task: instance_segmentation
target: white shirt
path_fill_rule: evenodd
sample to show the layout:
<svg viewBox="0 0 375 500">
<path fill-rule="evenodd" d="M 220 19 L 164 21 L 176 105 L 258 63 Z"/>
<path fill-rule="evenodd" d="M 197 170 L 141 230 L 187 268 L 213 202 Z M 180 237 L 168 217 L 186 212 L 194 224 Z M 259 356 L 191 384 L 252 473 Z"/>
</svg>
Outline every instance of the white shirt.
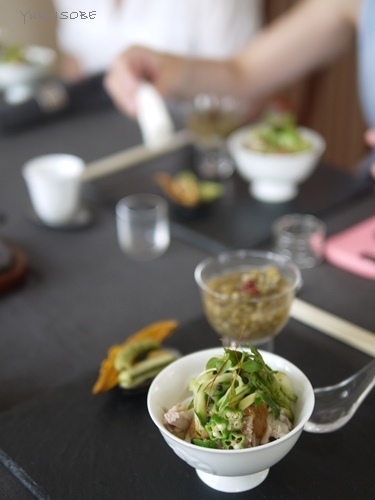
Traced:
<svg viewBox="0 0 375 500">
<path fill-rule="evenodd" d="M 64 52 L 74 54 L 78 59 L 85 73 L 93 73 L 105 70 L 119 52 L 134 44 L 143 45 L 154 49 L 179 55 L 212 58 L 226 58 L 243 47 L 247 42 L 262 26 L 262 0 L 126 0 L 118 7 L 110 0 L 54 0 L 58 17 L 61 12 L 97 11 L 94 19 L 60 19 L 58 25 L 57 41 L 60 49 Z"/>
</svg>

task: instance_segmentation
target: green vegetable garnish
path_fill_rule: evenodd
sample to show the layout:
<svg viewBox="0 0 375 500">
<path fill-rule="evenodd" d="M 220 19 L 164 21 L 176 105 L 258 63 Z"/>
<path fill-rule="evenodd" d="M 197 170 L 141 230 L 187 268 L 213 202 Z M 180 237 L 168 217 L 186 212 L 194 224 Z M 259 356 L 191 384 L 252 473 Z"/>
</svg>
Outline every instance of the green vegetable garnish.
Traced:
<svg viewBox="0 0 375 500">
<path fill-rule="evenodd" d="M 244 447 L 245 437 L 244 435 L 238 432 L 231 432 L 227 438 L 223 440 L 223 445 L 224 449 L 240 449 Z"/>
<path fill-rule="evenodd" d="M 265 153 L 296 153 L 308 150 L 312 147 L 311 143 L 302 136 L 297 127 L 295 116 L 289 113 L 270 113 L 265 115 L 261 123 L 252 128 L 250 135 L 245 145 L 254 151 Z"/>
<path fill-rule="evenodd" d="M 0 46 L 0 62 L 6 63 L 10 63 L 25 62 L 25 58 L 24 51 L 23 47 L 17 46 Z"/>
<path fill-rule="evenodd" d="M 229 423 L 227 419 L 217 414 L 213 414 L 209 422 L 205 425 L 205 429 L 210 437 L 211 441 L 215 441 L 220 440 L 227 438 L 229 433 L 228 426 Z"/>
<path fill-rule="evenodd" d="M 292 403 L 296 401 L 297 397 L 293 392 L 288 378 L 285 374 L 272 370 L 265 362 L 263 358 L 256 348 L 249 346 L 249 351 L 244 351 L 237 349 L 225 348 L 223 356 L 211 358 L 206 365 L 206 369 L 198 377 L 191 381 L 189 388 L 193 393 L 193 400 L 191 404 L 197 417 L 198 435 L 204 439 L 193 439 L 193 443 L 199 446 L 226 449 L 240 449 L 245 446 L 246 436 L 242 432 L 245 412 L 252 405 L 256 408 L 263 404 L 273 413 L 275 419 L 279 418 L 282 412 L 292 423 L 294 418 Z"/>
<path fill-rule="evenodd" d="M 135 387 L 156 376 L 163 368 L 176 359 L 175 355 L 170 352 L 163 351 L 160 343 L 150 337 L 142 340 L 136 341 L 126 345 L 119 351 L 115 358 L 114 363 L 115 368 L 118 372 L 119 386 L 127 389 Z"/>
<path fill-rule="evenodd" d="M 193 444 L 195 444 L 195 445 L 207 448 L 213 448 L 213 449 L 217 448 L 217 444 L 216 443 L 209 440 L 205 440 L 193 439 Z"/>
<path fill-rule="evenodd" d="M 173 202 L 179 205 L 187 207 L 194 207 L 203 204 L 212 202 L 223 195 L 224 190 L 222 185 L 217 182 L 207 181 L 199 179 L 192 171 L 182 170 L 173 176 L 165 172 L 160 172 L 155 175 L 155 181 L 161 186 L 164 191 Z"/>
<path fill-rule="evenodd" d="M 145 339 L 140 341 L 134 342 L 126 345 L 120 350 L 115 359 L 114 364 L 116 370 L 120 372 L 122 370 L 126 370 L 130 368 L 138 357 L 146 355 L 149 351 L 154 350 L 160 348 L 160 343 L 152 339 Z"/>
</svg>

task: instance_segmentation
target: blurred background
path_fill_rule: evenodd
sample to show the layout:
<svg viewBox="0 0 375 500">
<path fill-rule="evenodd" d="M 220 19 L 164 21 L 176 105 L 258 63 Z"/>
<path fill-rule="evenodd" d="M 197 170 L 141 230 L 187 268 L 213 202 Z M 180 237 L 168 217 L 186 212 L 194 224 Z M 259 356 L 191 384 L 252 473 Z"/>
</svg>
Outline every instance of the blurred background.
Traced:
<svg viewBox="0 0 375 500">
<path fill-rule="evenodd" d="M 352 171 L 366 152 L 366 147 L 363 140 L 363 133 L 365 128 L 357 97 L 355 50 L 355 40 L 351 52 L 326 69 L 320 70 L 285 90 L 283 95 L 293 106 L 299 123 L 312 128 L 321 133 L 327 141 L 327 148 L 324 157 L 329 163 L 347 171 Z M 56 21 L 52 15 L 46 19 L 24 20 L 23 12 L 48 12 L 52 14 L 55 10 L 52 0 L 0 0 L 0 27 L 6 30 L 7 42 L 17 44 L 29 43 L 45 45 L 56 49 Z M 266 24 L 297 2 L 302 0 L 264 0 L 264 17 Z M 57 72 L 58 60 L 55 67 Z"/>
<path fill-rule="evenodd" d="M 34 12 L 38 11 L 43 12 L 50 12 L 51 14 L 55 11 L 52 0 L 1 0 L 0 5 L 0 24 L 2 29 L 6 29 L 7 33 L 6 36 L 10 43 L 20 44 L 27 43 L 32 43 L 49 46 L 54 48 L 56 47 L 55 34 L 56 24 L 55 19 L 28 21 L 24 22 L 24 16 L 20 13 Z"/>
</svg>

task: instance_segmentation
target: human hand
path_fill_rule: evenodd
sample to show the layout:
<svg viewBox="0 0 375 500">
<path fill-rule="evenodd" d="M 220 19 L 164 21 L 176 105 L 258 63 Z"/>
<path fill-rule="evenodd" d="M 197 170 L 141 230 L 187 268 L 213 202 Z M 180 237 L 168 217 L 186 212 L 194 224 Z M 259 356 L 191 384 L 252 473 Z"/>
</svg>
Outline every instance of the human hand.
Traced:
<svg viewBox="0 0 375 500">
<path fill-rule="evenodd" d="M 139 84 L 143 79 L 151 82 L 164 97 L 174 94 L 175 95 L 181 94 L 183 89 L 185 70 L 188 62 L 182 58 L 161 53 L 139 46 L 133 46 L 128 49 L 117 56 L 110 68 L 105 78 L 104 83 L 106 89 L 117 107 L 123 112 L 133 117 L 137 116 L 136 101 L 136 94 Z"/>
<path fill-rule="evenodd" d="M 368 129 L 365 133 L 365 139 L 367 144 L 371 147 L 375 149 L 375 128 L 371 128 L 373 129 Z M 370 170 L 371 174 L 375 179 L 375 163 L 371 165 Z"/>
<path fill-rule="evenodd" d="M 72 83 L 77 82 L 81 80 L 86 76 L 84 71 L 78 59 L 74 54 L 66 53 L 61 55 L 60 62 L 60 70 L 61 76 L 64 80 L 64 81 Z"/>
</svg>

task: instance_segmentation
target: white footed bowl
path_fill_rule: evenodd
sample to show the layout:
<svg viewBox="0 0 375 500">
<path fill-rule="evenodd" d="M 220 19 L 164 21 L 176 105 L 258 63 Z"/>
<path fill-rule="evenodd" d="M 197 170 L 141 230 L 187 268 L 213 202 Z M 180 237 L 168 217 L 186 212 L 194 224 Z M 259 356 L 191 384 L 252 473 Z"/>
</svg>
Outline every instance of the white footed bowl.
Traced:
<svg viewBox="0 0 375 500">
<path fill-rule="evenodd" d="M 294 153 L 263 153 L 252 150 L 245 146 L 246 140 L 253 127 L 248 126 L 240 129 L 231 134 L 227 141 L 228 149 L 236 165 L 237 170 L 240 176 L 250 183 L 250 194 L 258 200 L 268 202 L 286 202 L 296 197 L 298 193 L 298 184 L 307 179 L 315 169 L 321 156 L 325 150 L 326 144 L 321 135 L 310 129 L 303 127 L 298 127 L 299 133 L 311 143 L 313 147 L 307 151 Z"/>
<path fill-rule="evenodd" d="M 177 438 L 164 427 L 163 418 L 165 411 L 177 403 L 185 399 L 191 394 L 186 389 L 191 378 L 195 377 L 205 369 L 206 362 L 212 357 L 223 354 L 223 347 L 201 351 L 182 357 L 165 368 L 153 381 L 150 387 L 147 401 L 149 414 L 167 443 L 180 458 L 196 469 L 197 473 L 201 480 L 214 489 L 226 492 L 237 492 L 249 490 L 262 483 L 267 476 L 270 467 L 282 459 L 292 448 L 297 441 L 304 427 L 312 412 L 314 404 L 314 395 L 312 386 L 306 376 L 293 364 L 277 355 L 266 352 L 260 351 L 266 363 L 272 368 L 286 373 L 291 380 L 294 392 L 299 396 L 294 409 L 295 415 L 294 427 L 291 432 L 279 439 L 268 444 L 248 449 L 234 450 L 222 450 L 203 448 Z"/>
<path fill-rule="evenodd" d="M 31 45 L 26 47 L 24 51 L 25 61 L 19 62 L 8 62 L 0 61 L 0 90 L 4 91 L 4 98 L 7 103 L 12 104 L 17 104 L 31 97 L 36 84 L 48 75 L 56 59 L 56 51 L 51 48 L 41 46 Z"/>
</svg>

